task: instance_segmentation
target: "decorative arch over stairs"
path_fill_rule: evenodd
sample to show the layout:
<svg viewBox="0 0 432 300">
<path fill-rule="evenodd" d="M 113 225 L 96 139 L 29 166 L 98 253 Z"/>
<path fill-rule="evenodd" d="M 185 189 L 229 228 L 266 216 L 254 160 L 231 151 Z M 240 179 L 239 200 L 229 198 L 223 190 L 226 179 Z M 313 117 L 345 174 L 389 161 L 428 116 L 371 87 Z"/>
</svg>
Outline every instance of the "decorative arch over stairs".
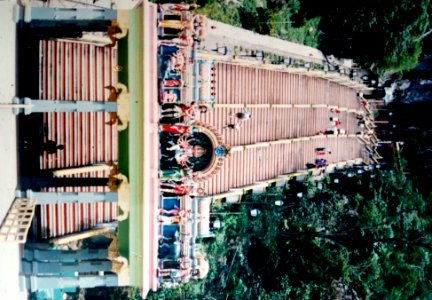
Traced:
<svg viewBox="0 0 432 300">
<path fill-rule="evenodd" d="M 194 171 L 196 175 L 195 179 L 199 181 L 204 180 L 212 176 L 220 169 L 223 164 L 224 159 L 229 156 L 230 146 L 229 146 L 223 142 L 222 136 L 218 133 L 216 128 L 208 124 L 199 121 L 195 121 L 193 125 L 197 128 L 197 132 L 205 137 L 209 141 L 206 144 L 206 148 L 208 155 L 205 156 L 208 160 L 203 168 L 199 170 Z"/>
</svg>

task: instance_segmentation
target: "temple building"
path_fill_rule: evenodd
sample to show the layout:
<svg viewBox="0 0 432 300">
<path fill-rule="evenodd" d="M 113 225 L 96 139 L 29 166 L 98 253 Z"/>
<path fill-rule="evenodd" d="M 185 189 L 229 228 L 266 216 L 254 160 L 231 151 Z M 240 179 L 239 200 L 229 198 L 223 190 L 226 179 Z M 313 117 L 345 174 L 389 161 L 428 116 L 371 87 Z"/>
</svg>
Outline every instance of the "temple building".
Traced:
<svg viewBox="0 0 432 300">
<path fill-rule="evenodd" d="M 9 106 L 18 119 L 20 162 L 16 199 L 0 229 L 0 239 L 4 242 L 25 243 L 22 257 L 21 288 L 30 291 L 102 286 L 138 286 L 144 295 L 161 287 L 172 287 L 185 282 L 205 278 L 210 268 L 199 240 L 212 235 L 212 205 L 241 201 L 245 192 L 261 193 L 271 186 L 282 186 L 292 178 L 324 173 L 353 164 L 374 164 L 378 159 L 371 106 L 361 93 L 368 89 L 355 77 L 355 66 L 348 61 L 332 64 L 316 49 L 260 35 L 211 20 L 194 12 L 194 4 L 154 4 L 144 1 L 106 3 L 101 0 L 92 5 L 74 3 L 73 8 L 64 8 L 54 2 L 45 7 L 31 1 L 23 6 L 17 6 L 13 16 L 17 22 L 18 42 L 18 93 Z"/>
</svg>

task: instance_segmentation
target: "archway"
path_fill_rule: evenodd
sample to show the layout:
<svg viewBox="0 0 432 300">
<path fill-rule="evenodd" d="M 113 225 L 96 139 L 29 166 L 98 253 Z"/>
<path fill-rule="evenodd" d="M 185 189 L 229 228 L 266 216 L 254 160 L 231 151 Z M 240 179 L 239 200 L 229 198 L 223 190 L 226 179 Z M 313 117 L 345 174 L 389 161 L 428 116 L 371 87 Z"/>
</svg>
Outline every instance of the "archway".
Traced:
<svg viewBox="0 0 432 300">
<path fill-rule="evenodd" d="M 230 147 L 223 143 L 221 135 L 217 132 L 215 128 L 202 122 L 197 121 L 189 125 L 164 125 L 160 133 L 161 155 L 161 161 L 160 166 L 162 170 L 166 170 L 182 168 L 188 175 L 192 171 L 194 180 L 199 181 L 203 180 L 216 173 L 222 165 L 224 158 L 228 156 Z"/>
</svg>

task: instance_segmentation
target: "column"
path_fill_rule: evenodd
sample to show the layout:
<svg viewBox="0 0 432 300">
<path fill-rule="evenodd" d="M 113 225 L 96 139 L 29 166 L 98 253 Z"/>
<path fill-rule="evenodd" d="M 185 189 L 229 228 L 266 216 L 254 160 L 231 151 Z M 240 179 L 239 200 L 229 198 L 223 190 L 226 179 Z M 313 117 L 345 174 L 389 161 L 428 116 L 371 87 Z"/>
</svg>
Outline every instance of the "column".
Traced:
<svg viewBox="0 0 432 300">
<path fill-rule="evenodd" d="M 117 112 L 117 102 L 93 101 L 82 101 L 60 100 L 43 100 L 39 99 L 35 100 L 26 97 L 24 98 L 14 98 L 13 102 L 16 106 L 12 106 L 14 114 L 24 113 L 26 116 L 32 113 L 53 112 Z"/>
<path fill-rule="evenodd" d="M 42 176 L 40 177 L 22 177 L 21 180 L 22 185 L 20 186 L 24 189 L 28 189 L 37 190 L 44 188 L 55 187 L 78 187 L 101 186 L 107 186 L 109 182 L 109 178 L 84 178 L 78 177 L 74 178 L 62 177 L 60 178 L 56 177 Z"/>
<path fill-rule="evenodd" d="M 23 6 L 17 6 L 14 7 L 14 19 L 16 22 L 21 21 L 28 23 L 36 21 L 56 21 L 54 22 L 65 21 L 75 22 L 84 21 L 97 21 L 112 20 L 116 18 L 117 14 L 115 10 L 98 8 L 70 8 L 48 7 L 33 7 L 29 5 Z"/>
<path fill-rule="evenodd" d="M 26 277 L 22 276 L 20 277 L 21 282 L 20 283 L 23 288 L 29 289 L 33 292 L 39 289 L 62 288 L 74 288 L 72 287 L 81 288 L 90 288 L 100 286 L 118 286 L 118 280 L 117 275 L 113 274 L 107 274 L 102 276 L 94 275 L 86 275 L 70 277 L 65 276 L 45 275 L 34 275 Z"/>
<path fill-rule="evenodd" d="M 21 287 L 33 291 L 46 288 L 58 288 L 79 287 L 83 288 L 101 286 L 116 286 L 118 283 L 117 275 L 111 273 L 112 267 L 112 263 L 108 258 L 108 249 L 104 248 L 92 249 L 68 250 L 64 251 L 50 248 L 47 248 L 47 244 L 29 244 L 30 249 L 26 247 L 23 252 L 22 265 L 22 275 L 20 278 Z"/>
<path fill-rule="evenodd" d="M 85 273 L 92 272 L 107 272 L 111 271 L 112 267 L 112 262 L 109 260 L 87 260 L 85 261 L 79 261 L 67 262 L 63 261 L 59 262 L 47 261 L 43 262 L 39 261 L 22 261 L 22 272 L 27 275 L 48 274 L 55 274 L 68 275 L 75 274 L 75 272 Z"/>
<path fill-rule="evenodd" d="M 37 260 L 38 261 L 77 261 L 86 260 L 103 259 L 108 257 L 108 249 L 93 249 L 69 250 L 57 250 L 48 248 L 46 249 L 31 249 L 25 248 L 23 255 L 23 259 L 29 261 Z"/>
<path fill-rule="evenodd" d="M 17 197 L 22 198 L 35 199 L 38 205 L 50 204 L 73 203 L 81 203 L 104 202 L 118 202 L 118 196 L 117 192 L 35 192 L 31 190 L 24 191 L 26 192 L 17 191 Z"/>
</svg>

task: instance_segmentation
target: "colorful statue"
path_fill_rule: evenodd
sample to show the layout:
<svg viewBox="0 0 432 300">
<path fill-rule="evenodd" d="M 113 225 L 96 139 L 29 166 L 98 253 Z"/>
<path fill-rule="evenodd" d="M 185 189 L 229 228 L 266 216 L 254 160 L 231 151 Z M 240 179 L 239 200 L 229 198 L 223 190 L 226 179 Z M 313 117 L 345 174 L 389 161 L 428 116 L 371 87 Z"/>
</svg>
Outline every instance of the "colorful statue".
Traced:
<svg viewBox="0 0 432 300">
<path fill-rule="evenodd" d="M 194 177 L 194 176 L 191 169 L 186 170 L 177 168 L 176 169 L 166 170 L 161 170 L 160 173 L 160 180 L 183 180 L 185 179 Z"/>
<path fill-rule="evenodd" d="M 186 28 L 190 28 L 191 24 L 191 22 L 189 21 L 175 20 L 167 19 L 165 20 L 159 20 L 158 26 L 162 28 L 174 29 L 181 30 L 185 30 Z"/>
<path fill-rule="evenodd" d="M 170 70 L 181 73 L 184 68 L 185 64 L 185 59 L 183 53 L 180 51 L 176 51 L 170 58 Z"/>
<path fill-rule="evenodd" d="M 178 97 L 177 93 L 173 92 L 175 91 L 169 90 L 171 91 L 164 91 L 162 95 L 162 103 L 173 103 L 179 100 Z"/>
<path fill-rule="evenodd" d="M 199 275 L 199 270 L 195 269 L 180 269 L 182 270 L 176 269 L 165 269 L 163 270 L 159 270 L 159 276 L 161 277 L 165 277 L 169 275 L 170 279 L 177 281 L 175 282 L 187 282 L 192 278 L 197 278 Z"/>
<path fill-rule="evenodd" d="M 191 145 L 190 143 L 193 139 L 189 138 L 190 136 L 185 134 L 178 139 L 177 144 L 172 143 L 174 145 L 166 149 L 169 151 L 174 151 L 174 157 L 169 159 L 175 159 L 179 165 L 188 168 L 194 165 L 189 159 L 193 157 L 196 158 L 203 156 L 206 152 L 206 149 L 199 145 Z"/>
<path fill-rule="evenodd" d="M 161 46 L 176 46 L 180 48 L 191 47 L 194 43 L 195 41 L 199 41 L 201 40 L 197 37 L 193 38 L 193 37 L 187 34 L 183 34 L 176 38 L 169 40 L 162 40 L 158 41 L 158 45 Z"/>
<path fill-rule="evenodd" d="M 191 214 L 191 211 L 189 210 L 179 210 L 176 214 L 169 216 L 159 215 L 158 218 L 159 222 L 169 225 L 176 223 L 181 224 L 186 224 L 187 221 L 189 221 L 189 218 Z"/>
<path fill-rule="evenodd" d="M 191 4 L 181 3 L 177 4 L 173 3 L 166 3 L 164 4 L 159 4 L 159 8 L 161 11 L 168 12 L 179 12 L 193 10 L 198 8 L 200 6 L 196 4 Z"/>
<path fill-rule="evenodd" d="M 164 79 L 163 82 L 164 87 L 182 87 L 183 85 L 183 81 L 179 79 L 174 78 L 170 78 L 168 79 Z"/>
<path fill-rule="evenodd" d="M 171 108 L 162 109 L 161 112 L 162 117 L 180 118 L 184 116 L 193 119 L 195 118 L 195 110 L 193 106 L 188 106 L 184 104 L 180 104 L 176 105 Z"/>
<path fill-rule="evenodd" d="M 177 104 L 173 107 L 171 108 L 163 109 L 161 112 L 161 116 L 163 117 L 178 118 L 184 117 L 193 120 L 197 117 L 196 116 L 197 110 L 202 113 L 208 112 L 207 111 L 207 106 L 200 104 L 193 104 L 189 106 L 184 104 Z"/>
<path fill-rule="evenodd" d="M 159 126 L 160 130 L 174 134 L 192 134 L 196 132 L 199 132 L 199 129 L 196 127 L 195 126 L 183 125 L 177 124 L 179 125 L 172 125 L 164 124 Z"/>
<path fill-rule="evenodd" d="M 179 184 L 175 183 L 168 183 L 163 182 L 161 185 L 160 191 L 163 193 L 170 193 L 178 195 L 184 195 L 182 196 L 189 195 L 194 195 L 200 192 L 197 188 L 195 183 L 183 183 Z"/>
</svg>

